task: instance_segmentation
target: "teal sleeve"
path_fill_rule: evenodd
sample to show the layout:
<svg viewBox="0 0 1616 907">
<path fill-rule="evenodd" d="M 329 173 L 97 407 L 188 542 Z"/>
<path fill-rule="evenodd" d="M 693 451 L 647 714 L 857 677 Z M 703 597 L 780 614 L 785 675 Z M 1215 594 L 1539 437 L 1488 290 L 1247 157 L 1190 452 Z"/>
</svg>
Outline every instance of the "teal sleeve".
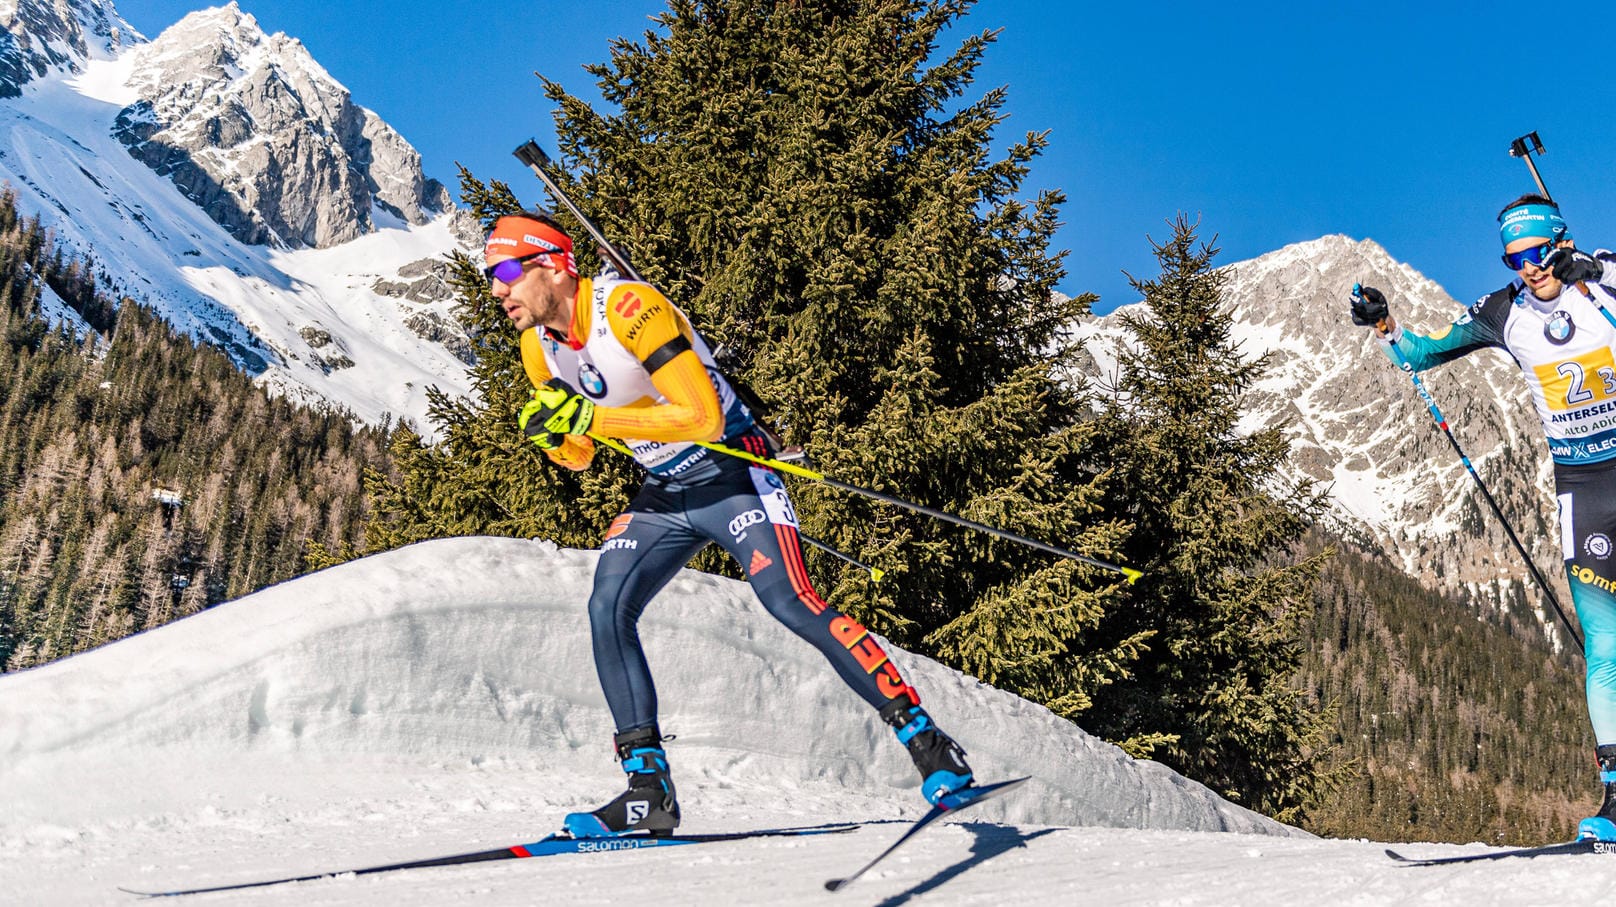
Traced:
<svg viewBox="0 0 1616 907">
<path fill-rule="evenodd" d="M 1379 345 L 1387 357 L 1400 367 L 1399 352 L 1414 371 L 1420 372 L 1462 357 L 1475 350 L 1488 347 L 1505 348 L 1503 328 L 1513 305 L 1513 292 L 1507 288 L 1484 298 L 1469 308 L 1464 316 L 1447 327 L 1427 335 L 1423 335 L 1404 330 L 1400 331 L 1395 344 L 1382 341 Z"/>
</svg>

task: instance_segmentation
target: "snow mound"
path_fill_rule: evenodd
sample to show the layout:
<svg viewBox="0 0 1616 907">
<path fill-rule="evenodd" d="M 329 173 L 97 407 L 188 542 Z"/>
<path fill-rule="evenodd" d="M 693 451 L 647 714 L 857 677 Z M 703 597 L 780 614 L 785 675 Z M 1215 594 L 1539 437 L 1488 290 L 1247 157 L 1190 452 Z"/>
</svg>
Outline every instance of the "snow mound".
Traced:
<svg viewBox="0 0 1616 907">
<path fill-rule="evenodd" d="M 619 782 L 609 751 L 611 723 L 594 674 L 585 608 L 597 554 L 512 539 L 465 538 L 426 542 L 303 577 L 106 647 L 0 680 L 0 791 L 36 820 L 52 813 L 51 800 L 6 787 L 40 782 L 87 764 L 116 763 L 132 782 L 198 761 L 345 765 L 362 758 L 433 766 L 496 763 L 542 767 L 542 785 L 560 793 L 556 809 L 612 790 Z M 663 724 L 687 816 L 700 817 L 704 798 L 726 799 L 725 791 L 812 791 L 816 800 L 850 795 L 870 808 L 915 813 L 923 806 L 909 759 L 873 713 L 842 684 L 816 652 L 766 615 L 744 583 L 684 570 L 648 609 L 641 630 L 660 688 Z M 887 647 L 941 725 L 964 743 L 981 778 L 1033 775 L 1024 793 L 981 808 L 1012 822 L 1303 835 L 1233 804 L 1155 763 L 1134 760 L 1042 708 L 924 658 Z"/>
<path fill-rule="evenodd" d="M 566 811 L 593 808 L 622 788 L 609 751 L 610 722 L 594 676 L 584 608 L 597 555 L 540 542 L 487 538 L 431 541 L 323 571 L 70 659 L 0 679 L 0 903 L 126 906 L 135 890 L 232 884 L 505 847 L 549 834 Z M 745 584 L 683 571 L 648 609 L 641 628 L 661 687 L 662 716 L 689 833 L 865 821 L 853 834 L 488 863 L 314 881 L 232 893 L 223 901 L 292 907 L 615 905 L 641 902 L 708 907 L 827 905 L 824 879 L 844 876 L 890 844 L 925 807 L 906 757 L 869 708 L 844 688 L 818 654 L 768 617 Z M 1508 860 L 1454 871 L 1398 869 L 1375 842 L 1320 840 L 1233 806 L 1158 765 L 1133 760 L 1039 707 L 910 653 L 887 647 L 942 724 L 963 741 L 983 778 L 1034 775 L 1021 791 L 940 823 L 856 883 L 855 903 L 1000 905 L 1011 899 L 1063 904 L 1289 907 L 1299 903 L 1574 904 L 1608 899 L 1616 873 L 1604 860 Z M 1400 844 L 1398 850 L 1420 857 L 1474 852 L 1473 846 Z"/>
</svg>

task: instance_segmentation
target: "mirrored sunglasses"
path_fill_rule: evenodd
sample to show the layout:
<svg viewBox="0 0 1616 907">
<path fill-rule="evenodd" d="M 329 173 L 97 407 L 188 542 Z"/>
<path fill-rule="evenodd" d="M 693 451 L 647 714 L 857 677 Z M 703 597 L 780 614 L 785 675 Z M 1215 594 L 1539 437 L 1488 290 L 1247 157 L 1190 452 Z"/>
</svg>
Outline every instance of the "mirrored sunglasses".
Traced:
<svg viewBox="0 0 1616 907">
<path fill-rule="evenodd" d="M 496 280 L 508 284 L 513 283 L 521 277 L 525 270 L 525 264 L 530 261 L 548 256 L 550 252 L 536 252 L 525 256 L 503 260 L 487 267 L 483 271 L 490 285 Z M 548 264 L 547 260 L 539 263 Z"/>
<path fill-rule="evenodd" d="M 1508 268 L 1514 271 L 1520 271 L 1529 263 L 1540 268 L 1546 264 L 1555 250 L 1553 241 L 1546 241 L 1545 243 L 1522 250 L 1518 252 L 1503 254 L 1502 259 Z"/>
</svg>

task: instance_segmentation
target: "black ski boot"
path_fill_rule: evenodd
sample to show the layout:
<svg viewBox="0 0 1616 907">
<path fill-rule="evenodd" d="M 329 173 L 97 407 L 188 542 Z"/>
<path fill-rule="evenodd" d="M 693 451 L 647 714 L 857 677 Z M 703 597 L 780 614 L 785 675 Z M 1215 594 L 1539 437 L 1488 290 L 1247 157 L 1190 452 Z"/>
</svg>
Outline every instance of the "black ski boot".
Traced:
<svg viewBox="0 0 1616 907">
<path fill-rule="evenodd" d="M 1595 816 L 1582 820 L 1578 829 L 1577 839 L 1590 839 L 1607 842 L 1616 842 L 1616 743 L 1597 746 L 1596 753 L 1604 790 L 1602 805 Z"/>
<path fill-rule="evenodd" d="M 564 818 L 564 828 L 575 838 L 618 836 L 629 832 L 648 831 L 655 836 L 670 835 L 680 822 L 676 794 L 657 725 L 614 734 L 616 752 L 628 777 L 628 789 L 608 804 L 590 813 L 571 813 Z"/>
<path fill-rule="evenodd" d="M 880 717 L 895 730 L 899 741 L 905 745 L 922 778 L 922 794 L 934 806 L 945 796 L 969 786 L 973 781 L 973 772 L 964 760 L 965 752 L 955 741 L 935 727 L 928 714 L 907 695 L 901 695 L 891 700 L 879 710 Z"/>
</svg>

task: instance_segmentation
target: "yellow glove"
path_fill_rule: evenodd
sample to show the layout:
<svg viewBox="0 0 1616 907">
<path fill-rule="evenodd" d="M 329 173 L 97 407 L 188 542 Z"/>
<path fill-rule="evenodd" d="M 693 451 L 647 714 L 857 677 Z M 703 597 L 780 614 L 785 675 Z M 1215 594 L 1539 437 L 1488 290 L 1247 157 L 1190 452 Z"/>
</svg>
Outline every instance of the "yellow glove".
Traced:
<svg viewBox="0 0 1616 907">
<path fill-rule="evenodd" d="M 542 387 L 535 389 L 532 399 L 525 405 L 518 416 L 519 426 L 531 441 L 543 450 L 555 450 L 570 436 L 586 435 L 592 426 L 595 404 L 577 392 L 561 379 L 552 378 Z"/>
</svg>

